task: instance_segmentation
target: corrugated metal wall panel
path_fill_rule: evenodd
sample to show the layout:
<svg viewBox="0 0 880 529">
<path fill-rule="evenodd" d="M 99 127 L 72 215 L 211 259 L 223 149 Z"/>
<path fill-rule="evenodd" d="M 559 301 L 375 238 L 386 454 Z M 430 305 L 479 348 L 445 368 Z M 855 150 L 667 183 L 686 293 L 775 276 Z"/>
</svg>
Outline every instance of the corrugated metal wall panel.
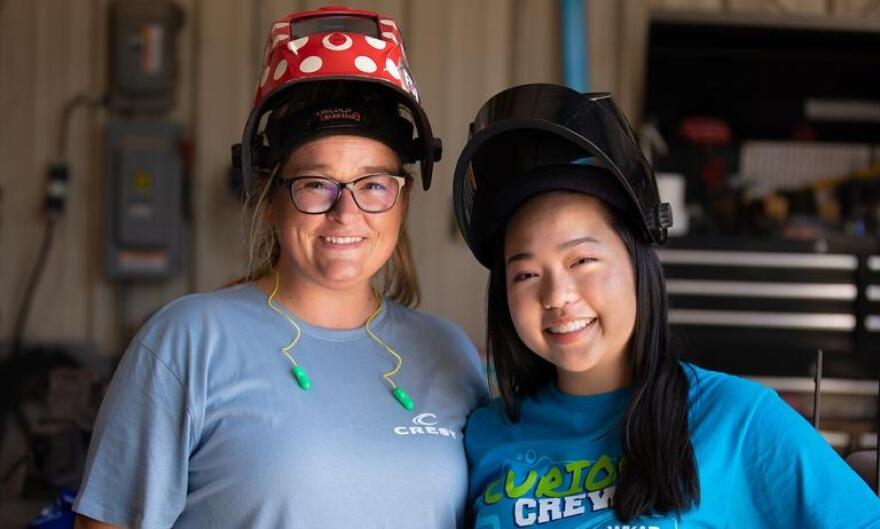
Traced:
<svg viewBox="0 0 880 529">
<path fill-rule="evenodd" d="M 465 141 L 468 122 L 484 99 L 508 85 L 530 82 L 558 82 L 561 78 L 557 3 L 549 0 L 454 0 L 443 2 L 416 0 L 342 1 L 352 6 L 375 9 L 398 18 L 405 33 L 412 66 L 436 133 L 445 141 L 445 158 L 437 167 L 436 183 L 429 193 L 416 193 L 410 223 L 425 296 L 423 307 L 461 323 L 476 341 L 482 342 L 484 273 L 454 234 L 450 205 L 452 172 L 456 156 Z M 54 156 L 59 115 L 63 102 L 77 93 L 99 90 L 105 80 L 106 0 L 3 0 L 0 4 L 0 146 L 2 197 L 0 201 L 0 328 L 0 337 L 8 337 L 39 245 L 43 222 L 41 213 L 46 167 Z M 239 200 L 228 191 L 229 144 L 238 141 L 253 95 L 266 28 L 271 20 L 291 10 L 315 7 L 325 2 L 281 0 L 177 0 L 188 14 L 180 42 L 180 80 L 178 104 L 171 117 L 181 122 L 196 145 L 192 191 L 192 223 L 188 230 L 189 274 L 161 286 L 139 286 L 130 288 L 132 318 L 141 318 L 162 303 L 189 290 L 212 290 L 241 273 L 244 253 Z M 27 335 L 33 340 L 93 341 L 104 351 L 118 353 L 116 288 L 104 281 L 100 255 L 103 236 L 102 113 L 80 110 L 71 123 L 69 150 L 73 170 L 69 206 L 60 224 L 44 278 L 36 297 Z M 733 9 L 754 4 L 751 0 L 651 0 L 588 0 L 592 90 L 612 90 L 631 117 L 636 117 L 641 96 L 643 50 L 649 7 Z M 864 0 L 836 0 L 831 8 L 849 15 L 870 4 Z"/>
</svg>

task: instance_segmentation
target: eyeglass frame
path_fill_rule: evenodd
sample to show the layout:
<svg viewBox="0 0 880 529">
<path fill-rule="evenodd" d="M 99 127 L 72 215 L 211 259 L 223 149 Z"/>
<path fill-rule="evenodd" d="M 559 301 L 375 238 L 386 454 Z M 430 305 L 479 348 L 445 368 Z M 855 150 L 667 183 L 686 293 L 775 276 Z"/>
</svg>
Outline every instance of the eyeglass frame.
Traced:
<svg viewBox="0 0 880 529">
<path fill-rule="evenodd" d="M 285 187 L 291 202 L 298 211 L 304 214 L 316 215 L 325 214 L 334 208 L 341 198 L 344 189 L 348 189 L 351 193 L 353 201 L 360 211 L 369 214 L 373 214 L 384 213 L 391 210 L 396 204 L 407 181 L 407 176 L 388 173 L 373 173 L 364 175 L 347 182 L 340 182 L 326 176 L 314 175 L 303 175 L 295 177 L 282 177 L 277 180 L 278 187 Z M 385 209 L 377 211 L 370 211 L 366 210 L 361 206 L 356 197 L 355 190 L 352 186 L 362 180 L 377 176 L 391 176 L 399 185 L 397 195 L 391 205 Z M 303 211 L 297 204 L 294 198 L 292 189 L 294 182 L 305 179 L 316 179 L 324 181 L 336 186 L 336 197 L 326 210 L 315 212 Z"/>
</svg>

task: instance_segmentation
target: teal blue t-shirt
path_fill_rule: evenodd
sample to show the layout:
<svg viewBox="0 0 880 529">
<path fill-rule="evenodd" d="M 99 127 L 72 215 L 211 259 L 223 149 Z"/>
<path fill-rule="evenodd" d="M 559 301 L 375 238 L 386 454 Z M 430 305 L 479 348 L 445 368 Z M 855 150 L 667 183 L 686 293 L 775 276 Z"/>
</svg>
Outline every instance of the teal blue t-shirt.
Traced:
<svg viewBox="0 0 880 529">
<path fill-rule="evenodd" d="M 468 419 L 465 442 L 471 477 L 469 501 L 474 514 L 475 529 L 539 528 L 566 529 L 663 529 L 696 527 L 767 528 L 880 528 L 880 500 L 808 423 L 770 389 L 743 379 L 686 365 L 691 379 L 689 420 L 700 480 L 701 500 L 699 505 L 679 516 L 648 516 L 623 524 L 613 513 L 613 499 L 621 458 L 620 424 L 631 393 L 629 388 L 592 396 L 565 395 L 551 385 L 522 402 L 520 423 L 509 423 L 498 400 L 477 410 Z"/>
<path fill-rule="evenodd" d="M 286 318 L 267 307 L 267 296 L 251 284 L 183 298 L 164 308 L 143 327 L 125 354 L 115 374 L 99 414 L 75 511 L 103 522 L 138 528 L 342 529 L 449 528 L 462 526 L 467 488 L 467 469 L 461 432 L 468 414 L 486 394 L 476 349 L 461 330 L 448 322 L 388 301 L 372 323 L 372 331 L 401 355 L 404 364 L 392 379 L 412 396 L 416 409 L 407 412 L 393 397 L 382 375 L 395 367 L 395 359 L 362 328 L 343 330 L 320 328 L 301 322 L 302 338 L 290 352 L 311 377 L 311 389 L 302 391 L 290 373 L 291 365 L 280 351 L 296 334 Z"/>
</svg>

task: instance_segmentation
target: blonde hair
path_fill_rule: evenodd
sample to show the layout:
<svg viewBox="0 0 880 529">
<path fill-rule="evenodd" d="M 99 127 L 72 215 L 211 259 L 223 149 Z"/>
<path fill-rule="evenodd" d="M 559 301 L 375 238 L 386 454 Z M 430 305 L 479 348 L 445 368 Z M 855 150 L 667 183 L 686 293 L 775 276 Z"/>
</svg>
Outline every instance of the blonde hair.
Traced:
<svg viewBox="0 0 880 529">
<path fill-rule="evenodd" d="M 240 284 L 261 279 L 272 273 L 276 266 L 280 257 L 280 245 L 274 227 L 267 220 L 267 209 L 270 203 L 272 189 L 275 183 L 280 164 L 272 173 L 262 172 L 257 179 L 257 188 L 259 192 L 247 197 L 243 210 L 243 221 L 247 235 L 248 245 L 248 255 L 245 275 L 230 284 Z M 419 304 L 421 295 L 410 241 L 406 224 L 408 213 L 409 193 L 414 180 L 407 172 L 402 170 L 401 174 L 406 178 L 406 184 L 402 190 L 402 197 L 406 202 L 407 209 L 398 236 L 397 244 L 391 257 L 385 264 L 379 274 L 382 283 L 378 287 L 380 294 L 405 306 L 415 307 Z"/>
</svg>

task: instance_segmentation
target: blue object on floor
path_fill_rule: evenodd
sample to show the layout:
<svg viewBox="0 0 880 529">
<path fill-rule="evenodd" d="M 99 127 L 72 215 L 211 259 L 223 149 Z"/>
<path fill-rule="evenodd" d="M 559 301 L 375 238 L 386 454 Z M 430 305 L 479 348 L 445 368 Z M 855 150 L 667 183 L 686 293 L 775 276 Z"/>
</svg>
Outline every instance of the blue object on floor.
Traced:
<svg viewBox="0 0 880 529">
<path fill-rule="evenodd" d="M 28 526 L 28 529 L 72 529 L 74 525 L 75 514 L 72 510 L 72 505 L 77 491 L 67 488 L 61 488 L 54 502 L 42 510 L 39 515 L 33 518 Z"/>
</svg>

